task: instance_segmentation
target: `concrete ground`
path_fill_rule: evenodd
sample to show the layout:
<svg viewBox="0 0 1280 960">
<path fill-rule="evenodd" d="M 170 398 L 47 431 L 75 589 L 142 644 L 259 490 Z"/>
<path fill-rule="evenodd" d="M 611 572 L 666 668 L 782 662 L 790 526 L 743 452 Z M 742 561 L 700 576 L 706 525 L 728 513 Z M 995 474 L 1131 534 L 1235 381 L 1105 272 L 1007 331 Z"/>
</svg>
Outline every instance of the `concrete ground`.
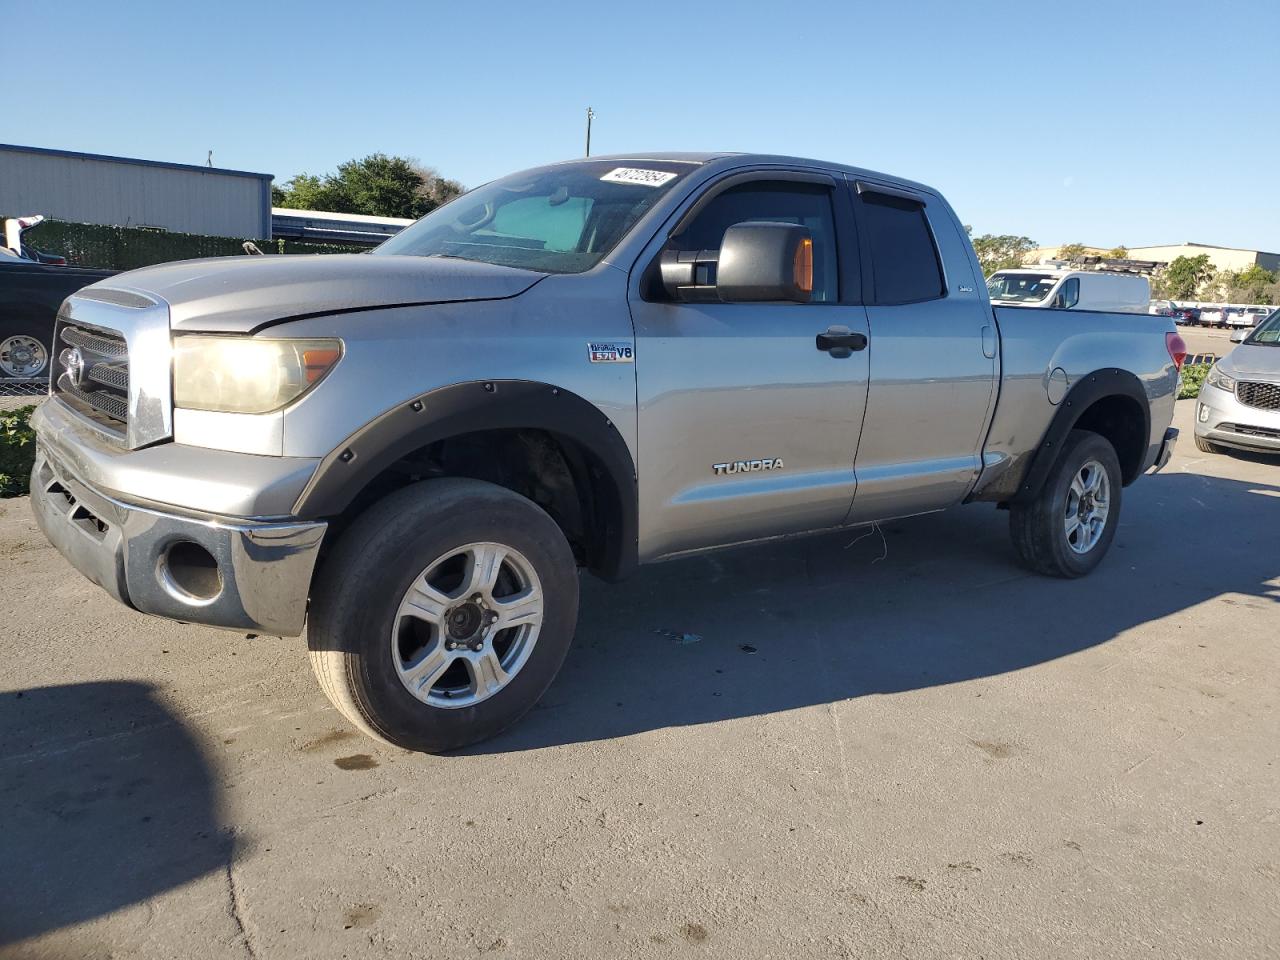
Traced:
<svg viewBox="0 0 1280 960">
<path fill-rule="evenodd" d="M 985 505 L 848 533 L 653 566 L 617 588 L 585 580 L 581 628 L 565 669 L 540 706 L 510 733 L 461 755 L 431 757 L 382 748 L 351 732 L 317 690 L 300 641 L 242 636 L 153 620 L 116 606 L 69 568 L 38 535 L 24 499 L 0 502 L 0 608 L 6 612 L 0 699 L 0 956 L 28 958 L 585 957 L 1221 958 L 1276 957 L 1280 941 L 1280 462 L 1195 452 L 1188 401 L 1176 413 L 1184 440 L 1168 471 L 1127 489 L 1115 549 L 1094 576 L 1072 583 L 1035 577 L 1013 564 L 1004 515 Z"/>
</svg>

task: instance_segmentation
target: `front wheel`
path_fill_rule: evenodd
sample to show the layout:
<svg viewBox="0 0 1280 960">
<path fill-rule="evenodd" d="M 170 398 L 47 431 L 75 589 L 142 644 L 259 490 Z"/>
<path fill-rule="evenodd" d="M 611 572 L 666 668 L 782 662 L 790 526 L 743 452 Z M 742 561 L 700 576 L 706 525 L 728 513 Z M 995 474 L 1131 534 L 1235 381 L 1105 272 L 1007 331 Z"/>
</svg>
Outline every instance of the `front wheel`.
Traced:
<svg viewBox="0 0 1280 960">
<path fill-rule="evenodd" d="M 1080 577 L 1092 571 L 1102 559 L 1112 543 L 1120 514 L 1122 479 L 1118 458 L 1112 445 L 1102 436 L 1088 431 L 1072 430 L 1038 497 L 1029 503 L 1012 505 L 1010 509 L 1010 529 L 1015 549 L 1023 564 L 1042 574 L 1067 578 Z"/>
<path fill-rule="evenodd" d="M 1223 452 L 1220 446 L 1206 439 L 1196 435 L 1194 438 L 1195 445 L 1198 450 L 1205 453 L 1217 454 Z"/>
<path fill-rule="evenodd" d="M 497 734 L 533 706 L 557 674 L 573 637 L 578 607 L 578 575 L 572 551 L 557 523 L 536 504 L 502 487 L 476 480 L 442 479 L 418 483 L 392 494 L 355 519 L 321 570 L 313 589 L 308 641 L 313 668 L 328 698 L 351 723 L 373 738 L 407 749 L 434 752 L 456 749 Z"/>
</svg>

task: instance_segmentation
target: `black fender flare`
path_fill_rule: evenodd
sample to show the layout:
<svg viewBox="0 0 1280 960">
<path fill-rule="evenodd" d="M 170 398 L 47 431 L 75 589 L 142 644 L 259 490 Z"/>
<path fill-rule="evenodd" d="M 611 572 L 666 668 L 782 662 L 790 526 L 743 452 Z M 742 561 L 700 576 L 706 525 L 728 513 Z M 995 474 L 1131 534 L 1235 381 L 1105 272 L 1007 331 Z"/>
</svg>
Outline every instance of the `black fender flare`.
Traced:
<svg viewBox="0 0 1280 960">
<path fill-rule="evenodd" d="M 306 520 L 340 516 L 367 485 L 398 460 L 434 442 L 469 433 L 500 429 L 540 429 L 587 455 L 593 483 L 604 492 L 594 517 L 601 546 L 591 569 L 608 579 L 621 579 L 638 565 L 638 498 L 636 469 L 628 446 L 612 422 L 598 407 L 576 394 L 547 383 L 519 380 L 495 380 L 460 383 L 438 388 L 405 401 L 362 426 L 324 457 L 294 506 L 293 514 Z"/>
<path fill-rule="evenodd" d="M 1145 455 L 1145 445 L 1150 436 L 1150 402 L 1142 383 L 1132 372 L 1114 368 L 1107 368 L 1090 373 L 1080 378 L 1066 393 L 1027 468 L 1010 503 L 1024 503 L 1035 499 L 1042 489 L 1068 435 L 1076 426 L 1083 414 L 1097 401 L 1113 396 L 1126 396 L 1136 401 L 1143 414 L 1144 457 L 1140 458 L 1138 470 L 1124 477 L 1125 486 L 1131 483 L 1140 472 Z"/>
</svg>

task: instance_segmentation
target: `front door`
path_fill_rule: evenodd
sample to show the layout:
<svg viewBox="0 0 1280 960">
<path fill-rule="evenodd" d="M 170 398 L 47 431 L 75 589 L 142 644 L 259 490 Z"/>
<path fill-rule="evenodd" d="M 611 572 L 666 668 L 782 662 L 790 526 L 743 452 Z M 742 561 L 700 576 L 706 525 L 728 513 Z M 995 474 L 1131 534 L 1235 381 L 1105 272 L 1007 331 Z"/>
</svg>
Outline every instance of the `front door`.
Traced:
<svg viewBox="0 0 1280 960">
<path fill-rule="evenodd" d="M 844 521 L 855 493 L 854 464 L 867 389 L 868 350 L 820 349 L 816 338 L 831 329 L 867 334 L 866 313 L 858 298 L 858 281 L 840 266 L 845 255 L 856 264 L 857 252 L 850 227 L 836 225 L 846 203 L 830 178 L 816 175 L 761 173 L 758 179 L 732 177 L 728 185 L 711 185 L 696 206 L 697 212 L 666 241 L 666 250 L 717 251 L 726 229 L 737 222 L 768 220 L 807 225 L 813 238 L 814 286 L 811 303 L 674 302 L 659 292 L 633 295 L 631 306 L 636 336 L 641 560 L 648 560 L 689 550 L 835 526 Z"/>
</svg>

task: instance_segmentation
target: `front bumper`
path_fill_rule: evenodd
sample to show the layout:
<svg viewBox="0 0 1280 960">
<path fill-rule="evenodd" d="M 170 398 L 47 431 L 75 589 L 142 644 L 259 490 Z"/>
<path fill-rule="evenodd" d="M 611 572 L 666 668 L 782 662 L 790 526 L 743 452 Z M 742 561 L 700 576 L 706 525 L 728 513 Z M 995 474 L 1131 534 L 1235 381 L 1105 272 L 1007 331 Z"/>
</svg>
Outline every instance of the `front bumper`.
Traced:
<svg viewBox="0 0 1280 960">
<path fill-rule="evenodd" d="M 184 514 L 124 502 L 88 486 L 42 441 L 38 441 L 31 481 L 31 503 L 37 522 L 48 539 L 78 570 L 124 604 L 147 614 L 230 629 L 294 637 L 302 632 L 311 577 L 327 525 L 322 522 L 270 522 Z"/>
<path fill-rule="evenodd" d="M 1233 393 L 1205 384 L 1196 401 L 1194 431 L 1196 436 L 1218 444 L 1247 451 L 1280 453 L 1280 411 L 1266 410 L 1240 403 Z"/>
</svg>

